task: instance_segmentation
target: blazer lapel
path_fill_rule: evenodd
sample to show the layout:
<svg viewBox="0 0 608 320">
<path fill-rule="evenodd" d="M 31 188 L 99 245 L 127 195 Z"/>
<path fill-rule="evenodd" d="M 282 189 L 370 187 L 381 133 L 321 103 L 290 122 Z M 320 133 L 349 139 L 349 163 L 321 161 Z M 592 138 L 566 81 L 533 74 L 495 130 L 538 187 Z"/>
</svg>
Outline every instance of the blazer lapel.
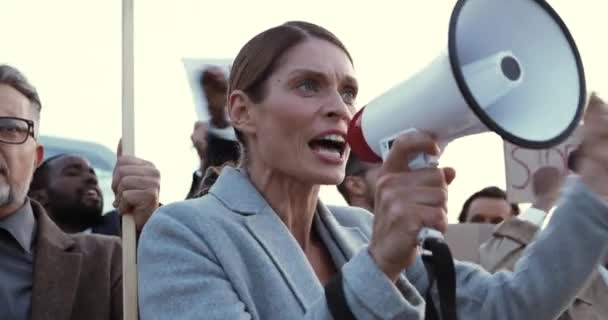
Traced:
<svg viewBox="0 0 608 320">
<path fill-rule="evenodd" d="M 334 242 L 340 250 L 340 254 L 348 261 L 364 247 L 369 243 L 369 239 L 359 227 L 351 226 L 345 226 L 339 223 L 336 218 L 323 203 L 319 202 L 317 209 L 319 220 L 327 230 Z M 331 255 L 335 257 L 338 253 L 330 251 Z M 328 244 L 328 248 L 333 247 Z"/>
<path fill-rule="evenodd" d="M 304 310 L 323 294 L 323 289 L 313 269 L 299 245 L 287 228 L 263 197 L 251 183 L 243 171 L 229 167 L 225 167 L 215 184 L 211 188 L 209 192 L 231 210 L 247 217 L 245 224 L 249 231 L 267 253 L 294 295 Z"/>
<path fill-rule="evenodd" d="M 323 288 L 318 279 L 313 269 L 296 240 L 271 208 L 267 207 L 257 214 L 247 218 L 246 225 L 252 234 L 268 254 L 284 279 L 299 302 L 304 312 L 323 292 Z"/>
<path fill-rule="evenodd" d="M 33 210 L 38 222 L 34 268 L 34 283 L 32 291 L 32 319 L 36 320 L 49 319 L 59 320 L 70 319 L 80 277 L 82 254 L 78 252 L 72 251 L 74 244 L 73 240 L 56 226 L 46 214 L 40 205 L 32 202 Z"/>
</svg>

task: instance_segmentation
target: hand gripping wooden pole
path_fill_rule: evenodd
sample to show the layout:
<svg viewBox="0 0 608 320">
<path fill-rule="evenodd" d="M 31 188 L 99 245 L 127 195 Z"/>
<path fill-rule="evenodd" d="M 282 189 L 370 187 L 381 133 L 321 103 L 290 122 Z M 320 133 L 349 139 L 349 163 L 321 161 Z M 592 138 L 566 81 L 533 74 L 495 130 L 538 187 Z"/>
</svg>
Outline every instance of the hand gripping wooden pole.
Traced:
<svg viewBox="0 0 608 320">
<path fill-rule="evenodd" d="M 122 0 L 122 150 L 124 155 L 134 155 L 135 151 L 134 144 L 134 45 L 133 0 Z M 136 234 L 135 223 L 132 215 L 128 214 L 122 214 L 122 258 L 123 280 L 123 320 L 138 320 L 137 280 L 136 257 Z"/>
</svg>

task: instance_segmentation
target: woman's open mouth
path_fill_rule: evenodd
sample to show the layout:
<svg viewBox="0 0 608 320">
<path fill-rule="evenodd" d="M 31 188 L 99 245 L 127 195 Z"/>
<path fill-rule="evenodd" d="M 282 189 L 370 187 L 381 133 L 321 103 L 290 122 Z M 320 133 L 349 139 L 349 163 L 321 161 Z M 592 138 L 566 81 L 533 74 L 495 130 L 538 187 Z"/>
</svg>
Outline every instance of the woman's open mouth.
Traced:
<svg viewBox="0 0 608 320">
<path fill-rule="evenodd" d="M 322 135 L 310 141 L 309 144 L 310 147 L 316 155 L 325 161 L 334 164 L 341 164 L 344 160 L 344 154 L 347 146 L 346 141 L 344 136 L 340 134 L 331 133 Z"/>
</svg>

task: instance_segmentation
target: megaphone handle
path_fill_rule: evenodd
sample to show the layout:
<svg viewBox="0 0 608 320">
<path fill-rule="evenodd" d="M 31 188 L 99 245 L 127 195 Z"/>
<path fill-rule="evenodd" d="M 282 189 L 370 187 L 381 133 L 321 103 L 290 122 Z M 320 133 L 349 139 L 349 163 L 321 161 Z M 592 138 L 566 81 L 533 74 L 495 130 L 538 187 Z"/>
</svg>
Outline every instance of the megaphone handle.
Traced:
<svg viewBox="0 0 608 320">
<path fill-rule="evenodd" d="M 414 158 L 410 161 L 408 165 L 411 170 L 417 170 L 425 168 L 432 168 L 438 166 L 438 160 L 439 156 L 432 156 L 425 153 L 420 153 Z M 417 237 L 418 243 L 422 246 L 425 240 L 432 238 L 440 240 L 444 240 L 443 234 L 437 230 L 426 227 L 423 227 L 419 232 Z M 402 134 L 416 130 L 415 128 L 411 128 L 385 139 L 381 140 L 381 147 L 382 157 L 385 161 L 392 146 L 392 144 L 396 137 Z"/>
<path fill-rule="evenodd" d="M 427 168 L 437 167 L 438 163 L 438 157 L 429 155 L 424 153 L 420 153 L 413 159 L 409 162 L 409 166 L 410 170 L 416 170 L 420 169 Z M 434 239 L 444 240 L 443 234 L 437 230 L 426 227 L 424 227 L 419 231 L 417 239 L 419 244 L 422 245 L 424 241 L 430 238 L 436 238 Z"/>
</svg>

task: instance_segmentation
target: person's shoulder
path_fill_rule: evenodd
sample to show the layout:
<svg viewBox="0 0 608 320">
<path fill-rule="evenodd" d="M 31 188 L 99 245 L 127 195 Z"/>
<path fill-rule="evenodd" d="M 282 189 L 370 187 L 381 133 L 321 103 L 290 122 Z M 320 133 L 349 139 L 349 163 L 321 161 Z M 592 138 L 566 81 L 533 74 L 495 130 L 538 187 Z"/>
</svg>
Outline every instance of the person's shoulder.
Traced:
<svg viewBox="0 0 608 320">
<path fill-rule="evenodd" d="M 196 231 L 196 233 L 206 229 L 212 229 L 227 223 L 233 223 L 237 220 L 239 215 L 230 210 L 227 206 L 214 196 L 210 194 L 208 194 L 201 197 L 179 201 L 164 205 L 156 210 L 144 227 L 143 235 L 146 233 L 146 229 L 153 229 L 157 232 L 163 232 L 168 229 L 183 229 Z"/>
<path fill-rule="evenodd" d="M 200 197 L 178 201 L 164 205 L 158 208 L 156 212 L 152 215 L 151 219 L 153 219 L 164 216 L 173 217 L 177 219 L 194 219 L 199 217 L 203 214 L 206 218 L 221 217 L 225 215 L 221 214 L 225 211 L 231 211 L 224 204 L 211 194 L 207 194 Z"/>
<path fill-rule="evenodd" d="M 120 266 L 122 262 L 122 252 L 121 239 L 116 236 L 97 234 L 92 233 L 88 234 L 78 233 L 80 234 L 67 234 L 73 241 L 72 247 L 67 250 L 80 256 L 81 266 L 82 270 L 88 274 L 86 283 L 96 283 L 107 276 L 115 281 L 120 275 Z"/>
<path fill-rule="evenodd" d="M 74 242 L 74 246 L 81 252 L 88 256 L 94 257 L 103 255 L 111 258 L 115 254 L 121 252 L 121 239 L 116 236 L 90 233 L 92 234 L 77 233 L 79 234 L 67 234 Z"/>
<path fill-rule="evenodd" d="M 117 209 L 114 209 L 101 216 L 101 218 L 98 223 L 93 226 L 92 229 L 94 234 L 112 235 L 116 236 L 120 236 L 121 228 L 121 217 Z"/>
</svg>

